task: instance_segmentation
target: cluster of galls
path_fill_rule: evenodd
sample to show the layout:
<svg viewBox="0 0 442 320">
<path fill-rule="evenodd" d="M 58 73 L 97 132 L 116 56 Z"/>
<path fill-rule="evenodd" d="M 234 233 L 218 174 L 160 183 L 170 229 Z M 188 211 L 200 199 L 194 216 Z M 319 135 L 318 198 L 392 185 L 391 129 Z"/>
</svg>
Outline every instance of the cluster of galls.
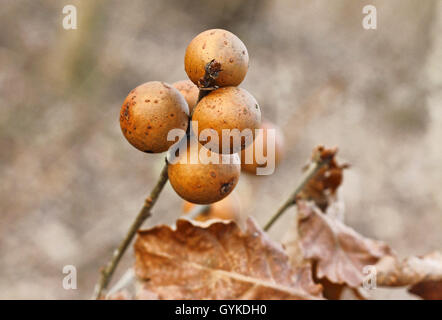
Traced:
<svg viewBox="0 0 442 320">
<path fill-rule="evenodd" d="M 185 57 L 185 70 L 190 80 L 183 80 L 170 85 L 163 82 L 154 81 L 145 83 L 132 90 L 123 103 L 120 114 L 120 123 L 123 134 L 132 145 L 143 152 L 152 153 L 166 152 L 177 141 L 167 141 L 168 133 L 174 129 L 181 129 L 188 132 L 186 139 L 186 152 L 179 154 L 178 157 L 198 159 L 197 163 L 189 161 L 176 161 L 168 164 L 168 173 L 170 182 L 174 190 L 184 199 L 192 203 L 203 204 L 210 204 L 221 200 L 231 193 L 238 181 L 241 169 L 241 162 L 238 154 L 249 146 L 242 136 L 238 138 L 243 142 L 238 146 L 231 144 L 227 151 L 222 148 L 222 129 L 252 130 L 253 138 L 249 143 L 253 143 L 255 129 L 261 128 L 261 114 L 259 106 L 254 97 L 244 89 L 237 87 L 244 79 L 248 69 L 249 59 L 246 47 L 238 37 L 226 30 L 214 29 L 203 32 L 194 38 L 187 47 Z M 205 129 L 212 129 L 218 133 L 219 145 L 207 150 L 208 155 L 219 157 L 219 162 L 207 164 L 198 162 L 199 156 L 191 153 L 198 153 L 207 141 L 203 134 Z M 243 169 L 252 172 L 256 170 L 257 164 L 243 164 Z M 190 120 L 198 122 L 197 128 L 188 128 Z M 200 95 L 200 90 L 207 94 Z"/>
</svg>

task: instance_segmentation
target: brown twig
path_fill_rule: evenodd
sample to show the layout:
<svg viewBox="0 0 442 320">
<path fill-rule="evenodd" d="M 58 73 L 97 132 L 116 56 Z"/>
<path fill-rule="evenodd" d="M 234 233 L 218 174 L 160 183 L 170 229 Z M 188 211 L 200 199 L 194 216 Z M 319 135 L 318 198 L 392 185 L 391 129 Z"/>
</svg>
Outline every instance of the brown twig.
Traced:
<svg viewBox="0 0 442 320">
<path fill-rule="evenodd" d="M 264 231 L 268 231 L 271 227 L 282 215 L 287 209 L 296 203 L 297 198 L 298 194 L 302 191 L 311 178 L 313 178 L 316 174 L 322 167 L 330 162 L 331 158 L 329 157 L 319 157 L 311 163 L 305 172 L 301 180 L 301 181 L 290 196 L 265 225 L 263 229 Z"/>
<path fill-rule="evenodd" d="M 118 264 L 122 257 L 138 230 L 146 219 L 151 215 L 151 210 L 158 198 L 168 179 L 167 161 L 162 170 L 159 178 L 154 188 L 151 192 L 149 196 L 145 201 L 144 205 L 135 219 L 118 248 L 114 251 L 112 259 L 109 262 L 101 271 L 101 276 L 95 287 L 93 299 L 100 299 L 102 292 L 107 287 Z"/>
</svg>

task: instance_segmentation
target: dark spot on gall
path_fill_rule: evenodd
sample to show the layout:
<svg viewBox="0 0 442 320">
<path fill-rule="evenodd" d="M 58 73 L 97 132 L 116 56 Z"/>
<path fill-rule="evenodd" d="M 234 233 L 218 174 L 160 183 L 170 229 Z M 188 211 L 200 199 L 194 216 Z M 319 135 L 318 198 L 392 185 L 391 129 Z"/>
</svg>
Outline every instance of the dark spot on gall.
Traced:
<svg viewBox="0 0 442 320">
<path fill-rule="evenodd" d="M 221 185 L 220 192 L 221 195 L 224 195 L 230 192 L 233 186 L 233 180 L 230 181 Z"/>
<path fill-rule="evenodd" d="M 126 104 L 126 105 L 123 112 L 123 116 L 124 116 L 126 120 L 129 120 L 130 116 L 129 113 L 129 104 Z"/>
<path fill-rule="evenodd" d="M 153 151 L 149 150 L 144 150 L 145 153 L 149 153 L 150 154 L 155 153 Z"/>
</svg>

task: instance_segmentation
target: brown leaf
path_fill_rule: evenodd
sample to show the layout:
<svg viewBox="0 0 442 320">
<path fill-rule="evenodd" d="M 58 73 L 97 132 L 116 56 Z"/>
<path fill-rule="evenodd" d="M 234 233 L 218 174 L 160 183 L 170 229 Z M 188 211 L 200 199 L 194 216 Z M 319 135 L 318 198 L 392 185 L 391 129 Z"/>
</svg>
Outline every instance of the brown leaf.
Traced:
<svg viewBox="0 0 442 320">
<path fill-rule="evenodd" d="M 345 287 L 345 284 L 337 284 L 333 283 L 326 278 L 317 278 L 317 262 L 313 262 L 313 264 L 308 260 L 305 259 L 300 243 L 298 228 L 299 221 L 295 220 L 291 222 L 294 225 L 289 226 L 283 240 L 284 247 L 289 257 L 292 266 L 310 268 L 313 282 L 321 285 L 323 289 L 322 293 L 325 299 L 336 300 L 340 299 L 341 294 Z M 327 210 L 328 215 L 339 219 L 341 215 L 342 206 L 334 203 L 332 203 Z"/>
<path fill-rule="evenodd" d="M 411 285 L 409 291 L 425 299 L 442 299 L 442 254 L 439 252 L 432 252 L 432 253 L 419 257 L 414 256 L 408 257 L 401 261 L 395 256 L 388 256 L 383 258 L 376 264 L 377 278 L 377 284 L 380 286 L 386 286 L 390 287 L 405 286 Z"/>
<path fill-rule="evenodd" d="M 298 225 L 300 244 L 304 257 L 317 263 L 316 275 L 319 279 L 325 277 L 333 283 L 341 284 L 345 284 L 353 288 L 360 286 L 364 278 L 363 270 L 364 266 L 376 264 L 380 258 L 391 253 L 391 249 L 384 243 L 366 238 L 361 235 L 334 217 L 323 214 L 315 205 L 300 201 L 298 204 Z"/>
<path fill-rule="evenodd" d="M 333 283 L 326 278 L 321 278 L 323 279 L 316 279 L 315 282 L 321 284 L 323 288 L 323 297 L 329 300 L 339 300 L 341 297 L 342 293 L 345 288 L 345 285 Z"/>
<path fill-rule="evenodd" d="M 242 232 L 235 222 L 225 222 L 199 223 L 186 220 L 177 220 L 176 231 L 168 226 L 158 226 L 148 230 L 139 232 L 135 245 L 135 253 L 136 257 L 135 270 L 137 276 L 142 282 L 142 288 L 158 295 L 159 299 L 312 299 L 319 298 L 321 288 L 312 282 L 310 270 L 301 268 L 295 269 L 290 266 L 287 256 L 280 245 L 270 240 L 251 218 L 248 219 L 246 231 Z"/>
<path fill-rule="evenodd" d="M 318 160 L 318 158 L 325 159 L 329 159 L 328 164 L 324 165 L 306 185 L 300 194 L 298 198 L 304 200 L 312 200 L 324 213 L 330 204 L 335 200 L 336 192 L 343 180 L 343 170 L 350 166 L 347 164 L 338 164 L 335 158 L 337 152 L 337 148 L 330 149 L 326 149 L 322 146 L 319 146 L 313 150 L 312 160 L 313 162 Z"/>
<path fill-rule="evenodd" d="M 428 281 L 420 282 L 412 286 L 408 291 L 413 294 L 417 295 L 426 300 L 442 300 L 442 280 L 438 281 Z"/>
</svg>

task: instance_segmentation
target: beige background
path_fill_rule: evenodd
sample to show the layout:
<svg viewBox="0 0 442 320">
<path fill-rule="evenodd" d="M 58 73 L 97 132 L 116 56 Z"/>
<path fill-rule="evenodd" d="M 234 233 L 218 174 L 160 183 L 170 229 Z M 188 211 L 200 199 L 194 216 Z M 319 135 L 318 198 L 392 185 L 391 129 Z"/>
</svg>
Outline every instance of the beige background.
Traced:
<svg viewBox="0 0 442 320">
<path fill-rule="evenodd" d="M 291 192 L 313 147 L 319 143 L 340 148 L 339 158 L 354 166 L 346 174 L 341 196 L 346 205 L 346 222 L 364 235 L 387 241 L 400 255 L 419 254 L 442 248 L 442 1 L 295 1 L 291 0 L 163 1 L 27 1 L 1 0 L 0 20 L 0 298 L 89 298 L 100 267 L 107 260 L 142 204 L 162 166 L 163 156 L 143 154 L 129 145 L 120 132 L 118 117 L 120 105 L 129 91 L 140 83 L 151 80 L 173 82 L 185 78 L 183 62 L 186 45 L 198 32 L 215 27 L 228 29 L 238 35 L 248 47 L 251 68 L 242 86 L 251 92 L 260 103 L 263 115 L 281 126 L 287 138 L 287 152 L 285 160 L 273 176 L 254 178 L 243 175 L 237 190 L 242 200 L 243 213 L 252 215 L 262 224 Z M 181 201 L 168 184 L 147 224 L 172 223 L 180 213 Z M 78 268 L 78 290 L 68 292 L 62 288 L 62 267 L 68 263 Z M 362 28 L 362 6 L 369 3 L 377 7 L 379 29 L 367 31 Z M 78 8 L 78 30 L 62 29 L 62 7 L 72 3 Z M 272 237 L 279 240 L 290 214 L 271 230 Z M 378 291 L 377 295 L 386 298 L 408 296 L 402 291 Z M 133 257 L 131 249 L 118 271 L 119 275 L 131 264 Z"/>
</svg>

